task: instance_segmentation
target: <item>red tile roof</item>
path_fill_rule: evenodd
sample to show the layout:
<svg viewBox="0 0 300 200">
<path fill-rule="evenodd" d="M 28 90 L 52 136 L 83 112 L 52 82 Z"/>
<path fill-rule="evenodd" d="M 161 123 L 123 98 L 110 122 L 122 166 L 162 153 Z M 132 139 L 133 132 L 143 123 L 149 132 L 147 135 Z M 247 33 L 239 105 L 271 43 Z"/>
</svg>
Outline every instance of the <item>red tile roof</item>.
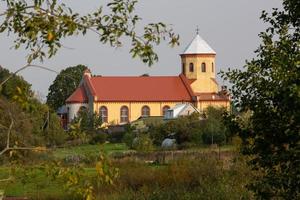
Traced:
<svg viewBox="0 0 300 200">
<path fill-rule="evenodd" d="M 91 84 L 94 88 L 97 96 L 97 101 L 117 101 L 121 102 L 128 101 L 146 101 L 150 102 L 159 101 L 191 101 L 191 90 L 187 89 L 189 86 L 184 81 L 182 77 L 178 76 L 165 76 L 149 77 L 144 76 L 140 77 L 92 77 L 90 80 Z"/>
<path fill-rule="evenodd" d="M 85 89 L 83 85 L 81 85 L 81 86 L 77 88 L 74 92 L 66 101 L 68 103 L 87 103 L 88 101 L 87 95 L 86 94 Z"/>
<path fill-rule="evenodd" d="M 88 93 L 94 96 L 94 100 L 100 102 L 137 102 L 141 101 L 146 102 L 169 101 L 178 102 L 187 101 L 191 101 L 194 94 L 190 87 L 189 83 L 185 76 L 181 75 L 179 76 L 165 76 L 149 77 L 145 76 L 137 77 L 104 77 L 98 76 L 89 78 L 88 76 L 84 76 L 84 84 L 77 89 L 65 102 L 70 103 L 87 102 L 88 100 L 85 89 L 88 89 Z"/>
</svg>

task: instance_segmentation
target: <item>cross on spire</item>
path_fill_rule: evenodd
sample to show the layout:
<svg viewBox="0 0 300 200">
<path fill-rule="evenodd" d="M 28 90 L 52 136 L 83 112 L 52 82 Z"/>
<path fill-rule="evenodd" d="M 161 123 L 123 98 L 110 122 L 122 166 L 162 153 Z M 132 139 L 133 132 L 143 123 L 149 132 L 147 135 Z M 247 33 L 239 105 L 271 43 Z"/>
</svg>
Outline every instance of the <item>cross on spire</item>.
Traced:
<svg viewBox="0 0 300 200">
<path fill-rule="evenodd" d="M 199 33 L 199 27 L 197 25 L 196 32 L 197 36 Z"/>
</svg>

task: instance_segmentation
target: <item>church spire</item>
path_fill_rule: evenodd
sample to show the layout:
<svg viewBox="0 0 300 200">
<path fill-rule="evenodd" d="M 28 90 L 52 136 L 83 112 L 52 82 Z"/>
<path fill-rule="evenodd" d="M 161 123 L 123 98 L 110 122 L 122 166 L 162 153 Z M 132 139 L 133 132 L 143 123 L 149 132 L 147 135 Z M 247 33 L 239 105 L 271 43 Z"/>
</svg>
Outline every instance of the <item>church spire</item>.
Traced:
<svg viewBox="0 0 300 200">
<path fill-rule="evenodd" d="M 196 35 L 189 45 L 186 48 L 183 53 L 183 55 L 188 54 L 216 54 L 216 53 L 208 44 L 204 39 L 203 40 L 199 34 L 199 28 L 197 27 L 196 31 Z"/>
</svg>

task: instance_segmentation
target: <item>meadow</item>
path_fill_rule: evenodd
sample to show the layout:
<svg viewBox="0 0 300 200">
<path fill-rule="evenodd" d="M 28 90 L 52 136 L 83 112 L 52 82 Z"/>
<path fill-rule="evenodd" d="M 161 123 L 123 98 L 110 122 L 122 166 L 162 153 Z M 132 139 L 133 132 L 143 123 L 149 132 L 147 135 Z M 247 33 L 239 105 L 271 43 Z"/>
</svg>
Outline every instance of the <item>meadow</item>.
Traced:
<svg viewBox="0 0 300 200">
<path fill-rule="evenodd" d="M 88 179 L 97 175 L 97 169 L 95 166 L 100 151 L 107 156 L 113 168 L 118 169 L 119 175 L 114 179 L 113 184 L 102 183 L 100 184 L 92 181 L 93 185 L 93 192 L 97 199 L 187 199 L 249 199 L 253 198 L 252 194 L 245 187 L 253 177 L 245 163 L 244 159 L 235 156 L 233 147 L 227 146 L 221 148 L 221 154 L 227 155 L 225 160 L 222 155 L 221 159 L 216 155 L 217 149 L 211 149 L 206 146 L 196 148 L 187 151 L 199 152 L 198 156 L 193 153 L 193 157 L 179 156 L 163 163 L 156 160 L 150 162 L 140 156 L 132 156 L 139 152 L 127 149 L 129 148 L 123 143 L 112 144 L 109 143 L 101 145 L 83 145 L 72 147 L 58 148 L 40 157 L 44 158 L 38 162 L 27 164 L 22 167 L 16 165 L 14 172 L 14 179 L 8 183 L 0 182 L 0 189 L 4 190 L 6 196 L 28 197 L 30 199 L 82 199 L 82 198 L 66 188 L 65 180 L 54 178 L 44 169 L 48 167 L 43 161 L 43 159 L 59 161 L 68 166 L 80 166 L 83 171 L 80 175 L 80 180 Z M 5 178 L 10 170 L 8 167 L 2 166 L 0 169 L 0 174 L 1 178 Z M 150 152 L 144 152 L 143 155 L 147 156 L 161 151 L 157 150 Z M 131 156 L 119 157 L 114 157 L 120 153 Z"/>
</svg>

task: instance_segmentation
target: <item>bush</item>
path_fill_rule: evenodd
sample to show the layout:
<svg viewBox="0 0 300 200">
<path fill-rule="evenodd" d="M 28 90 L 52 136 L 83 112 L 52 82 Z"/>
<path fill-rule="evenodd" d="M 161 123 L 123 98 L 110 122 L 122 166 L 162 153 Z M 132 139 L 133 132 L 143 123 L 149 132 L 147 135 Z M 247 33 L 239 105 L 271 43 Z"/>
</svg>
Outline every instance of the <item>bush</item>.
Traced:
<svg viewBox="0 0 300 200">
<path fill-rule="evenodd" d="M 132 148 L 134 138 L 136 137 L 134 133 L 132 132 L 126 132 L 123 138 L 123 142 L 130 148 Z"/>
<path fill-rule="evenodd" d="M 61 126 L 59 117 L 54 113 L 50 115 L 50 119 L 49 126 L 46 128 L 45 133 L 45 137 L 47 142 L 47 146 L 58 146 L 64 144 L 68 136 L 68 134 L 64 131 L 62 127 Z"/>
<path fill-rule="evenodd" d="M 141 199 L 166 200 L 181 199 L 185 200 L 212 199 L 234 199 L 253 199 L 252 195 L 245 187 L 251 180 L 253 176 L 244 161 L 237 160 L 224 170 L 223 163 L 215 159 L 202 157 L 197 159 L 191 160 L 182 159 L 169 164 L 168 166 L 150 166 L 140 162 L 120 162 L 117 167 L 121 169 L 120 177 L 116 184 L 117 188 L 114 193 L 116 199 Z M 105 199 L 110 199 L 109 194 Z"/>
<path fill-rule="evenodd" d="M 125 132 L 113 132 L 109 134 L 108 137 L 109 142 L 114 143 L 121 143 L 123 140 L 123 138 L 125 134 Z"/>
<path fill-rule="evenodd" d="M 107 133 L 101 131 L 97 131 L 97 133 L 93 134 L 93 136 L 91 138 L 89 143 L 92 144 L 102 144 L 106 142 L 108 137 L 107 134 Z"/>
<path fill-rule="evenodd" d="M 152 140 L 149 136 L 150 135 L 146 134 L 141 133 L 135 138 L 134 139 L 132 143 L 132 148 L 138 151 L 140 151 L 145 152 L 150 151 L 154 149 L 153 145 L 153 141 Z"/>
<path fill-rule="evenodd" d="M 226 138 L 225 134 L 221 132 L 221 133 L 206 132 L 202 135 L 203 141 L 206 144 L 221 144 L 225 142 Z"/>
</svg>

